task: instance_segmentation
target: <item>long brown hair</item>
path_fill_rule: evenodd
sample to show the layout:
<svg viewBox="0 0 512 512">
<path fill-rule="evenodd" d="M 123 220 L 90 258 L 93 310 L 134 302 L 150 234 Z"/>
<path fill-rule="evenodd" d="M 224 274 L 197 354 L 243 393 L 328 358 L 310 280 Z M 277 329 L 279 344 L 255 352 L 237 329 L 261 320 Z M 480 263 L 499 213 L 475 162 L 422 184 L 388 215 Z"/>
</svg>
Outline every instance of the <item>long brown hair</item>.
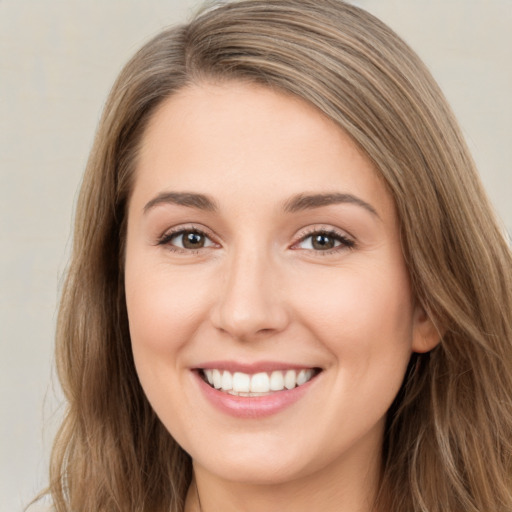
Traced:
<svg viewBox="0 0 512 512">
<path fill-rule="evenodd" d="M 374 163 L 394 198 L 401 223 L 402 244 L 415 296 L 443 335 L 440 345 L 428 354 L 413 356 L 401 390 L 388 415 L 378 508 L 395 512 L 512 512 L 512 256 L 480 183 L 459 128 L 439 88 L 415 53 L 391 30 L 367 12 L 338 0 L 241 0 L 208 9 L 187 24 L 166 30 L 144 46 L 124 68 L 110 94 L 88 163 L 77 207 L 73 252 L 58 316 L 57 353 L 58 374 L 68 403 L 67 413 L 54 445 L 49 489 L 56 511 L 181 512 L 191 476 L 191 461 L 156 418 L 139 384 L 132 359 L 123 286 L 123 259 L 126 211 L 141 138 L 148 120 L 164 99 L 189 84 L 204 81 L 245 80 L 294 94 L 314 105 L 347 132 Z"/>
</svg>

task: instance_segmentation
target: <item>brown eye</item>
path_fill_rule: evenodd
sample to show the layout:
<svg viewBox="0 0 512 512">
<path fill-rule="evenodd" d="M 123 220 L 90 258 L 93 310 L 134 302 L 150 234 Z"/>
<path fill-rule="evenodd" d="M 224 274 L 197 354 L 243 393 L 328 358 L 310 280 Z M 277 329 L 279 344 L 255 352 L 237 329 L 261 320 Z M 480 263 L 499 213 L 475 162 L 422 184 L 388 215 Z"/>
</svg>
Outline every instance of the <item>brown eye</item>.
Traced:
<svg viewBox="0 0 512 512">
<path fill-rule="evenodd" d="M 327 250 L 335 247 L 335 240 L 332 236 L 325 234 L 317 234 L 312 237 L 312 245 L 313 249 L 318 250 Z"/>
<path fill-rule="evenodd" d="M 205 235 L 197 232 L 185 232 L 181 235 L 182 239 L 182 244 L 184 248 L 189 249 L 194 249 L 201 248 L 205 246 Z"/>
<path fill-rule="evenodd" d="M 170 248 L 174 248 L 188 250 L 200 249 L 215 246 L 215 243 L 203 232 L 196 230 L 182 230 L 162 236 L 164 237 L 159 242 L 160 245 L 165 245 Z"/>
<path fill-rule="evenodd" d="M 319 252 L 324 251 L 328 251 L 332 249 L 341 250 L 354 247 L 355 243 L 353 240 L 342 234 L 337 232 L 331 232 L 317 231 L 306 236 L 297 244 L 297 248 L 315 251 Z"/>
</svg>

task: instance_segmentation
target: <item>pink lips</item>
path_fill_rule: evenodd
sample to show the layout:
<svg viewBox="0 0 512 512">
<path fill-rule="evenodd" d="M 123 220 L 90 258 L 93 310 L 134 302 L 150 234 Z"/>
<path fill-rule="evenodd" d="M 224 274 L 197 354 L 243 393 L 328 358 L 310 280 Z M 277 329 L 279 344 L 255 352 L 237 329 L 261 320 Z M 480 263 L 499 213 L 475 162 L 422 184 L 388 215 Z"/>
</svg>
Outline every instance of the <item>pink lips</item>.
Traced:
<svg viewBox="0 0 512 512">
<path fill-rule="evenodd" d="M 248 397 L 232 395 L 218 390 L 209 385 L 203 378 L 199 369 L 194 369 L 193 374 L 203 396 L 216 408 L 224 413 L 235 417 L 256 419 L 270 416 L 283 410 L 292 405 L 305 395 L 317 379 L 314 377 L 304 384 L 293 389 L 274 392 L 267 395 Z M 201 369 L 210 369 L 214 368 L 233 372 L 237 371 L 250 374 L 262 372 L 282 371 L 290 369 L 307 369 L 311 366 L 283 364 L 272 362 L 261 362 L 254 364 L 244 364 L 216 361 L 218 362 L 209 362 L 201 365 Z"/>
</svg>

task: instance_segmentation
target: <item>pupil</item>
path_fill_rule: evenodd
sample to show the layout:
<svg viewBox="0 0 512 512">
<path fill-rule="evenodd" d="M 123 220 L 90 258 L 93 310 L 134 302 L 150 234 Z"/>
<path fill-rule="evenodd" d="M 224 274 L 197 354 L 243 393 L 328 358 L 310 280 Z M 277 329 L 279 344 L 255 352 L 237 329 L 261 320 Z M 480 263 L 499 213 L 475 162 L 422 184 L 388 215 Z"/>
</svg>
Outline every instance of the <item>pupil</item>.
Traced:
<svg viewBox="0 0 512 512">
<path fill-rule="evenodd" d="M 204 236 L 198 233 L 190 232 L 184 236 L 183 239 L 183 246 L 186 248 L 200 248 L 204 246 Z"/>
<path fill-rule="evenodd" d="M 313 240 L 313 247 L 316 249 L 324 250 L 329 249 L 334 247 L 334 240 L 329 236 L 320 234 L 320 235 L 315 236 Z"/>
</svg>

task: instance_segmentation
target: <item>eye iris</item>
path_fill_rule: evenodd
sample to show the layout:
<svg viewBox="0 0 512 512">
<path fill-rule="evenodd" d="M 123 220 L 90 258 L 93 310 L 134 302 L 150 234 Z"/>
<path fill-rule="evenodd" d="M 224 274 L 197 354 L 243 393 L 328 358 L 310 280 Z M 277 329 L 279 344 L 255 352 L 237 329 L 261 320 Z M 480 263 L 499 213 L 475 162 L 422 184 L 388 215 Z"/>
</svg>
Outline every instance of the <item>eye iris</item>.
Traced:
<svg viewBox="0 0 512 512">
<path fill-rule="evenodd" d="M 335 244 L 333 237 L 323 234 L 318 234 L 313 236 L 312 245 L 314 249 L 323 250 L 327 250 L 333 248 Z"/>
<path fill-rule="evenodd" d="M 183 234 L 183 247 L 189 249 L 195 249 L 204 247 L 205 242 L 205 238 L 202 234 L 195 232 L 188 232 Z"/>
</svg>

